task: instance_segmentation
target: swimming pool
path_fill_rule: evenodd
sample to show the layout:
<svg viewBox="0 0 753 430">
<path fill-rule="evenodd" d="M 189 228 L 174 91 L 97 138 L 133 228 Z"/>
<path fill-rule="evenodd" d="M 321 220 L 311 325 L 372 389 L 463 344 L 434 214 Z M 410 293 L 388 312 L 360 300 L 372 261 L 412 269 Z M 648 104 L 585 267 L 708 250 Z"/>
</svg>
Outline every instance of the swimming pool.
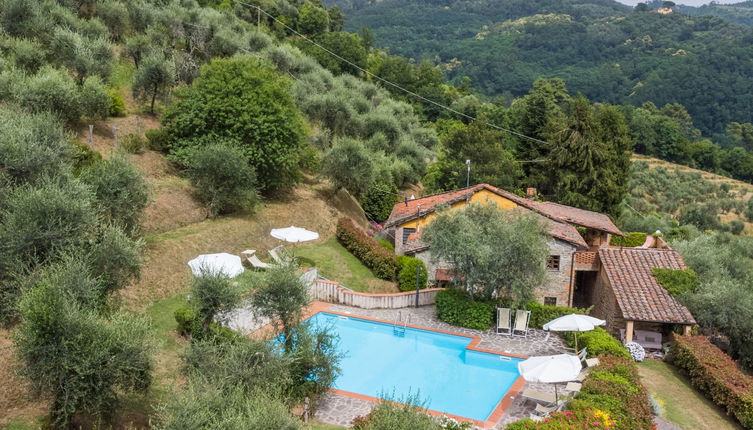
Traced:
<svg viewBox="0 0 753 430">
<path fill-rule="evenodd" d="M 403 335 L 400 330 L 396 333 L 393 325 L 352 317 L 320 312 L 310 318 L 314 324 L 331 326 L 340 338 L 340 349 L 345 355 L 340 364 L 341 374 L 335 381 L 334 388 L 344 391 L 372 397 L 379 397 L 386 393 L 398 400 L 406 398 L 409 394 L 418 395 L 428 409 L 483 422 L 488 419 L 497 406 L 519 377 L 517 365 L 522 359 L 466 349 L 472 338 L 407 327 Z"/>
</svg>

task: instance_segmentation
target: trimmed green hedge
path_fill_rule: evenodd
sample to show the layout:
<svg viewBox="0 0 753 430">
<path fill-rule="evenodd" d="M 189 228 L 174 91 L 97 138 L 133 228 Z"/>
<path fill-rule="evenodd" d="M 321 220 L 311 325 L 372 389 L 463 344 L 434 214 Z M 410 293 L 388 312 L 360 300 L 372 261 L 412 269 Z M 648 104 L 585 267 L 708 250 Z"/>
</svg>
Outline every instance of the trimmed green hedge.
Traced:
<svg viewBox="0 0 753 430">
<path fill-rule="evenodd" d="M 626 234 L 626 236 L 619 236 L 615 235 L 611 237 L 610 241 L 610 245 L 614 246 L 629 247 L 636 247 L 644 244 L 648 235 L 642 232 L 631 232 Z"/>
<path fill-rule="evenodd" d="M 391 281 L 395 280 L 398 268 L 396 256 L 370 237 L 349 218 L 342 217 L 338 221 L 336 231 L 336 237 L 339 243 L 344 247 L 374 273 L 376 277 Z"/>
<path fill-rule="evenodd" d="M 658 283 L 664 287 L 672 296 L 676 296 L 695 291 L 699 283 L 696 273 L 691 269 L 678 270 L 658 268 L 652 268 L 652 272 Z"/>
<path fill-rule="evenodd" d="M 714 345 L 704 336 L 685 336 L 673 335 L 674 344 L 669 357 L 670 362 L 690 376 L 691 383 L 701 391 L 705 393 L 718 405 L 725 409 L 729 415 L 733 415 L 746 429 L 753 429 L 753 377 L 743 372 L 737 363 L 720 349 Z"/>
<path fill-rule="evenodd" d="M 439 319 L 451 325 L 481 330 L 486 330 L 490 328 L 494 321 L 494 314 L 496 306 L 496 302 L 484 301 L 472 301 L 464 291 L 456 288 L 448 288 L 438 293 L 435 299 L 436 309 L 436 314 Z"/>
<path fill-rule="evenodd" d="M 603 355 L 599 357 L 600 364 L 591 371 L 585 379 L 580 393 L 568 404 L 567 409 L 576 413 L 592 410 L 599 410 L 607 413 L 614 422 L 614 430 L 653 430 L 653 417 L 646 389 L 641 383 L 636 365 L 628 358 L 623 358 L 611 355 Z"/>
<path fill-rule="evenodd" d="M 402 291 L 415 291 L 416 287 L 416 273 L 419 266 L 421 267 L 421 272 L 419 277 L 420 289 L 424 289 L 427 287 L 428 281 L 427 269 L 424 263 L 418 258 L 406 256 L 397 256 L 398 268 L 399 266 L 398 279 L 399 289 Z"/>
<path fill-rule="evenodd" d="M 621 342 L 614 337 L 605 330 L 597 326 L 594 330 L 578 333 L 578 349 L 586 347 L 589 356 L 604 355 L 611 355 L 626 359 L 631 359 L 631 355 Z M 567 336 L 567 343 L 572 347 L 574 343 L 574 336 Z"/>
<path fill-rule="evenodd" d="M 578 314 L 588 314 L 590 309 L 573 308 L 560 306 L 544 305 L 537 302 L 530 302 L 526 305 L 526 309 L 531 311 L 530 326 L 536 328 L 541 328 L 548 322 L 559 317 L 575 313 Z"/>
</svg>

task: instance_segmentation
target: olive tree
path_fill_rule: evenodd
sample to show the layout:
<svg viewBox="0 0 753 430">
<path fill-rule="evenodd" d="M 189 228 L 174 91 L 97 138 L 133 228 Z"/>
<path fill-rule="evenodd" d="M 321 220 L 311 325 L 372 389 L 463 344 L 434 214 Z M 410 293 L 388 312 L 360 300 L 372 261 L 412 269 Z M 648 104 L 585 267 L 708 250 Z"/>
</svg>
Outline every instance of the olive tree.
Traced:
<svg viewBox="0 0 753 430">
<path fill-rule="evenodd" d="M 138 229 L 139 223 L 142 213 L 148 202 L 148 190 L 143 174 L 132 165 L 121 153 L 109 159 L 98 161 L 83 170 L 80 176 L 81 180 L 88 185 L 93 192 L 98 206 L 105 221 L 121 225 L 130 233 L 135 233 Z"/>
<path fill-rule="evenodd" d="M 323 172 L 333 182 L 337 189 L 345 188 L 359 199 L 374 182 L 376 173 L 372 155 L 360 140 L 349 138 L 342 138 L 337 141 L 331 150 L 327 152 L 322 161 Z"/>
<path fill-rule="evenodd" d="M 269 318 L 282 329 L 285 340 L 286 349 L 290 349 L 293 345 L 292 330 L 299 322 L 302 316 L 303 309 L 309 302 L 307 287 L 300 278 L 295 265 L 291 264 L 277 266 L 267 270 L 258 282 L 254 293 L 251 298 L 252 305 L 260 315 Z"/>
<path fill-rule="evenodd" d="M 233 286 L 230 278 L 220 272 L 213 272 L 203 269 L 201 274 L 195 277 L 190 285 L 191 301 L 198 315 L 202 321 L 202 329 L 204 334 L 208 333 L 212 322 L 215 316 L 220 312 L 232 310 L 240 302 L 240 294 Z"/>
<path fill-rule="evenodd" d="M 145 393 L 151 384 L 151 373 L 153 366 L 150 332 L 146 321 L 121 313 L 115 313 L 106 318 L 77 304 L 60 286 L 45 283 L 26 291 L 20 303 L 22 322 L 14 337 L 17 358 L 21 364 L 20 371 L 35 391 L 51 400 L 51 420 L 54 427 L 66 429 L 75 413 L 86 412 L 100 418 L 107 418 L 117 405 L 119 395 L 130 392 Z"/>
<path fill-rule="evenodd" d="M 132 89 L 134 96 L 143 100 L 150 100 L 150 112 L 154 114 L 154 108 L 155 102 L 158 97 L 163 98 L 168 94 L 170 89 L 175 82 L 175 66 L 173 62 L 160 53 L 152 53 L 144 58 L 135 74 Z"/>
<path fill-rule="evenodd" d="M 511 298 L 515 303 L 523 303 L 533 298 L 533 291 L 542 285 L 546 278 L 545 262 L 549 252 L 543 221 L 539 216 L 512 211 L 503 211 L 493 204 L 480 204 L 472 203 L 461 209 L 439 211 L 436 218 L 426 226 L 422 238 L 431 248 L 432 260 L 436 262 L 443 261 L 449 263 L 458 275 L 455 281 L 462 281 L 464 289 L 474 296 L 490 297 L 494 295 Z"/>
<path fill-rule="evenodd" d="M 187 174 L 200 200 L 206 204 L 211 216 L 243 209 L 251 209 L 258 199 L 255 171 L 245 158 L 243 151 L 227 144 L 218 143 L 191 149 L 187 161 Z"/>
</svg>

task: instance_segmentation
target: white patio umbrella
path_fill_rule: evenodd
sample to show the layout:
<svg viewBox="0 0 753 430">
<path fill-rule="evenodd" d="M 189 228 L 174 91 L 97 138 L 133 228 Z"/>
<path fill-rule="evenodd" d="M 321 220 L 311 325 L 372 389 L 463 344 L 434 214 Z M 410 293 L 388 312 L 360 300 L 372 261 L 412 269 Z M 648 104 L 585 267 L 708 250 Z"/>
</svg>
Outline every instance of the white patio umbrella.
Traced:
<svg viewBox="0 0 753 430">
<path fill-rule="evenodd" d="M 239 256 L 227 253 L 219 253 L 215 254 L 202 254 L 187 263 L 196 277 L 204 273 L 217 274 L 222 273 L 231 278 L 239 275 L 244 272 L 241 260 Z"/>
<path fill-rule="evenodd" d="M 319 233 L 298 227 L 291 226 L 284 228 L 272 229 L 271 234 L 273 237 L 284 241 L 293 243 L 304 242 L 319 239 Z"/>
<path fill-rule="evenodd" d="M 577 377 L 582 368 L 581 363 L 577 356 L 566 354 L 558 354 L 560 355 L 542 356 L 531 357 L 519 363 L 518 368 L 520 374 L 526 381 L 533 382 L 550 383 L 554 384 L 555 390 L 555 404 L 558 397 L 557 388 L 557 383 L 572 381 Z"/>
<path fill-rule="evenodd" d="M 555 319 L 543 325 L 543 330 L 554 331 L 571 331 L 575 332 L 575 348 L 577 353 L 577 332 L 588 331 L 592 330 L 597 326 L 604 325 L 606 321 L 586 315 L 578 314 L 570 314 Z"/>
</svg>

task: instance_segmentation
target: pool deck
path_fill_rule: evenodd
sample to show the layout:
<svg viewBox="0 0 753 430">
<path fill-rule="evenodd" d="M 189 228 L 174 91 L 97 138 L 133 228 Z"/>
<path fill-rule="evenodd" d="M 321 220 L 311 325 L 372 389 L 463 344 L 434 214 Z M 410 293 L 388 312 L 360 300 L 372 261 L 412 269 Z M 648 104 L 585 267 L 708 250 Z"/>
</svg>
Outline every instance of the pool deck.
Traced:
<svg viewBox="0 0 753 430">
<path fill-rule="evenodd" d="M 404 323 L 409 316 L 408 326 L 413 326 L 475 337 L 470 348 L 517 356 L 552 355 L 565 352 L 564 345 L 559 336 L 539 330 L 530 329 L 527 338 L 495 335 L 492 330 L 482 331 L 453 326 L 436 319 L 434 305 L 418 308 L 388 309 L 364 309 L 315 301 L 308 310 L 310 315 L 322 311 L 351 315 L 371 319 L 393 322 L 398 321 L 400 315 Z M 316 413 L 316 418 L 324 422 L 349 427 L 354 418 L 367 414 L 375 404 L 364 396 L 345 394 L 336 390 L 331 390 L 320 400 Z M 510 396 L 502 401 L 483 428 L 503 429 L 507 424 L 528 417 L 535 407 L 535 403 L 519 397 L 513 388 Z M 525 381 L 520 390 L 530 388 L 554 394 L 554 387 L 550 384 L 532 384 Z"/>
</svg>

